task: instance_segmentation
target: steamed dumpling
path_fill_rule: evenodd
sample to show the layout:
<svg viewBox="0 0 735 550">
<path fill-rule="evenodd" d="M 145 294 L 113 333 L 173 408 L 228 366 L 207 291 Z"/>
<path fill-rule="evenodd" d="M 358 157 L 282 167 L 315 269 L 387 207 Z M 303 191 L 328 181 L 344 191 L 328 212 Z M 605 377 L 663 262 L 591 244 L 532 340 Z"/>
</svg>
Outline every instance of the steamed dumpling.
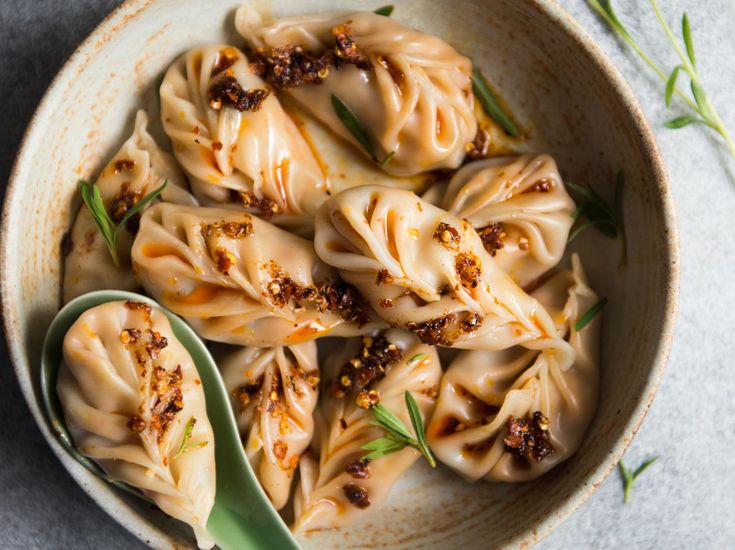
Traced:
<svg viewBox="0 0 735 550">
<path fill-rule="evenodd" d="M 198 334 L 209 340 L 240 345 L 264 347 L 295 344 L 323 336 L 352 336 L 372 330 L 380 324 L 371 319 L 371 313 L 356 290 L 340 281 L 334 271 L 317 259 L 312 243 L 241 211 L 223 209 L 186 207 L 163 203 L 147 211 L 141 220 L 140 229 L 133 246 L 132 255 L 134 267 L 145 290 L 164 306 L 185 318 Z"/>
<path fill-rule="evenodd" d="M 139 201 L 142 197 L 158 188 L 168 179 L 168 185 L 161 197 L 165 201 L 187 204 L 196 204 L 195 199 L 187 192 L 187 182 L 171 155 L 160 149 L 147 130 L 148 118 L 145 112 L 141 110 L 136 113 L 134 132 L 99 175 L 95 183 L 113 222 L 119 221 L 131 206 Z M 82 294 L 95 290 L 107 289 L 136 290 L 138 285 L 130 268 L 130 249 L 138 223 L 129 223 L 118 239 L 119 269 L 115 266 L 104 239 L 88 209 L 82 204 L 64 246 L 65 250 L 63 292 L 63 299 L 65 303 Z"/>
<path fill-rule="evenodd" d="M 310 444 L 314 429 L 313 412 L 317 404 L 319 376 L 316 343 L 312 341 L 288 347 L 260 348 L 247 347 L 222 349 L 215 356 L 231 400 L 246 453 L 260 482 L 276 509 L 282 509 L 289 497 L 292 481 L 301 455 Z"/>
<path fill-rule="evenodd" d="M 516 348 L 500 352 L 486 351 L 463 351 L 452 364 L 443 378 L 436 411 L 427 430 L 428 443 L 439 460 L 472 481 L 482 478 L 494 481 L 524 481 L 538 477 L 569 457 L 578 449 L 597 407 L 599 376 L 599 316 L 580 331 L 575 330 L 575 321 L 599 300 L 588 286 L 578 258 L 573 257 L 573 270 L 559 273 L 534 293 L 546 306 L 555 318 L 559 335 L 567 339 L 576 354 L 573 363 L 567 368 L 549 351 L 538 352 Z"/>
<path fill-rule="evenodd" d="M 212 45 L 194 48 L 175 61 L 168 70 L 160 87 L 161 113 L 164 130 L 172 141 L 175 156 L 189 176 L 195 194 L 205 204 L 236 203 L 254 213 L 281 223 L 294 223 L 293 218 L 311 217 L 320 204 L 327 198 L 327 184 L 310 148 L 296 126 L 263 81 L 251 71 L 246 56 L 236 48 L 226 45 Z"/>
<path fill-rule="evenodd" d="M 63 362 L 60 369 L 57 389 L 68 429 L 78 450 L 93 460 L 110 476 L 139 489 L 165 513 L 192 526 L 201 549 L 214 545 L 205 528 L 214 502 L 216 485 L 215 481 L 214 434 L 207 416 L 204 394 L 193 359 L 175 336 L 167 318 L 161 311 L 141 302 L 117 301 L 97 306 L 84 312 L 67 332 L 63 344 Z"/>
<path fill-rule="evenodd" d="M 367 186 L 344 191 L 325 203 L 317 214 L 315 241 L 316 252 L 326 263 L 338 269 L 342 278 L 357 287 L 380 316 L 391 325 L 413 331 L 426 343 L 469 349 L 503 349 L 520 344 L 536 348 L 552 346 L 560 353 L 568 351 L 568 345 L 557 337 L 553 322 L 541 304 L 523 291 L 497 265 L 470 224 L 422 200 L 411 192 L 375 186 Z"/>
<path fill-rule="evenodd" d="M 465 148 L 475 137 L 477 125 L 473 110 L 474 100 L 471 82 L 472 62 L 441 39 L 405 27 L 394 19 L 367 12 L 313 15 L 289 18 L 267 24 L 252 8 L 244 7 L 237 12 L 235 26 L 254 48 L 264 48 L 265 57 L 276 58 L 278 63 L 288 68 L 277 77 L 268 79 L 271 84 L 280 86 L 310 112 L 340 136 L 363 149 L 335 113 L 331 97 L 335 95 L 344 101 L 362 123 L 376 152 L 376 160 L 381 163 L 389 154 L 393 155 L 383 168 L 391 174 L 405 176 L 442 168 L 457 168 L 466 154 Z M 294 46 L 302 47 L 322 69 L 305 84 L 299 77 L 287 79 L 280 75 L 290 76 L 299 69 L 299 54 L 292 55 Z"/>
<path fill-rule="evenodd" d="M 404 391 L 410 391 L 415 398 L 424 419 L 428 419 L 434 407 L 437 388 L 441 375 L 441 368 L 435 349 L 418 341 L 414 336 L 396 329 L 352 340 L 331 356 L 321 375 L 324 383 L 317 425 L 319 462 L 307 455 L 301 459 L 300 482 L 295 497 L 295 532 L 306 532 L 327 528 L 346 526 L 366 516 L 369 511 L 385 501 L 391 488 L 421 455 L 417 450 L 409 447 L 377 459 L 366 461 L 361 459 L 369 452 L 360 448 L 365 444 L 386 434 L 382 429 L 373 425 L 373 415 L 368 409 L 371 403 L 379 402 L 398 416 L 410 430 L 411 425 L 404 399 Z"/>
<path fill-rule="evenodd" d="M 564 253 L 569 232 L 574 222 L 572 215 L 575 205 L 566 191 L 554 159 L 547 155 L 524 155 L 515 157 L 501 157 L 473 162 L 462 167 L 451 180 L 441 201 L 440 206 L 458 217 L 469 221 L 481 237 L 486 248 L 493 256 L 500 267 L 523 287 L 556 265 Z"/>
</svg>

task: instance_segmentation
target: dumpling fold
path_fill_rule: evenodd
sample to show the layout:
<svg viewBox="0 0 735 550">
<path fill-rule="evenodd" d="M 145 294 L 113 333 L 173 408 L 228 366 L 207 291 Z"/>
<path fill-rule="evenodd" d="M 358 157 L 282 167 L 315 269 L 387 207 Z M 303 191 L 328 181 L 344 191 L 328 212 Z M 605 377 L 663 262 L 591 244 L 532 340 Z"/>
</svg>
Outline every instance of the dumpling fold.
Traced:
<svg viewBox="0 0 735 550">
<path fill-rule="evenodd" d="M 556 356 L 553 350 L 535 351 L 516 347 L 502 351 L 468 351 L 460 353 L 443 377 L 437 407 L 427 431 L 428 443 L 438 459 L 470 480 L 484 479 L 503 482 L 524 481 L 536 478 L 571 456 L 579 447 L 597 408 L 599 379 L 599 316 L 577 332 L 575 322 L 599 300 L 589 287 L 577 256 L 573 256 L 573 270 L 560 272 L 533 293 L 546 305 L 555 320 L 559 336 L 567 339 L 574 352 L 574 361 L 568 366 Z"/>
<path fill-rule="evenodd" d="M 475 137 L 477 129 L 471 80 L 472 62 L 439 38 L 410 29 L 394 19 L 367 12 L 310 15 L 267 22 L 254 10 L 246 6 L 237 11 L 235 24 L 238 30 L 256 50 L 253 59 L 268 82 L 293 97 L 307 110 L 337 134 L 365 152 L 365 148 L 346 127 L 333 105 L 333 95 L 348 106 L 363 126 L 377 162 L 391 175 L 407 176 L 442 168 L 457 168 L 465 156 L 467 146 Z M 315 74 L 309 72 L 314 66 L 319 69 Z"/>
<path fill-rule="evenodd" d="M 163 203 L 148 210 L 142 219 L 132 252 L 134 267 L 144 289 L 165 307 L 184 317 L 198 334 L 208 340 L 246 346 L 266 347 L 295 344 L 323 336 L 352 336 L 373 330 L 381 325 L 355 288 L 341 281 L 334 270 L 321 262 L 314 252 L 312 243 L 242 211 L 211 208 L 194 208 Z"/>
<path fill-rule="evenodd" d="M 165 513 L 188 524 L 194 529 L 200 548 L 211 548 L 213 543 L 205 528 L 214 502 L 216 487 L 214 435 L 207 416 L 204 392 L 191 356 L 174 335 L 168 320 L 160 310 L 142 302 L 116 301 L 97 306 L 84 312 L 67 332 L 63 344 L 63 362 L 60 369 L 57 387 L 67 426 L 78 450 L 93 460 L 110 476 L 139 489 Z"/>
</svg>

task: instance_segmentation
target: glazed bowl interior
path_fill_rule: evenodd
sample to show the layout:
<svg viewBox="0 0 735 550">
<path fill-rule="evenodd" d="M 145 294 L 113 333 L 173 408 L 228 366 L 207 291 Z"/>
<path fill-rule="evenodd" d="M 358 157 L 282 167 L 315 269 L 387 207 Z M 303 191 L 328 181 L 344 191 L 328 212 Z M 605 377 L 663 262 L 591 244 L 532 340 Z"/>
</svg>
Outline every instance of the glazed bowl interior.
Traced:
<svg viewBox="0 0 735 550">
<path fill-rule="evenodd" d="M 482 67 L 530 135 L 529 148 L 554 154 L 565 178 L 580 183 L 592 183 L 609 198 L 616 171 L 623 169 L 626 179 L 624 205 L 628 246 L 627 268 L 618 268 L 619 244 L 590 230 L 575 243 L 596 292 L 610 300 L 603 321 L 601 398 L 598 413 L 578 454 L 537 481 L 514 485 L 479 483 L 469 485 L 447 469 L 432 471 L 421 462 L 393 490 L 386 505 L 349 530 L 326 532 L 301 540 L 306 548 L 360 547 L 487 548 L 510 544 L 528 544 L 547 534 L 594 490 L 622 454 L 647 410 L 664 367 L 672 332 L 677 284 L 675 228 L 666 177 L 650 131 L 625 84 L 591 42 L 556 4 L 524 0 L 409 0 L 398 2 L 393 16 L 407 24 L 444 38 Z M 148 506 L 114 491 L 67 457 L 48 431 L 40 411 L 38 384 L 40 346 L 48 324 L 60 305 L 61 241 L 78 207 L 76 180 L 93 177 L 130 132 L 136 108 L 147 107 L 157 125 L 158 102 L 156 88 L 163 71 L 178 54 L 197 44 L 226 41 L 241 46 L 231 20 L 240 0 L 130 0 L 115 11 L 79 49 L 54 82 L 32 122 L 13 173 L 4 212 L 2 234 L 3 310 L 10 351 L 24 394 L 49 443 L 75 479 L 108 512 L 143 541 L 158 547 L 193 543 L 187 529 Z M 335 10 L 335 3 L 327 0 L 256 2 L 277 16 Z M 341 0 L 339 9 L 367 9 L 363 1 Z"/>
</svg>

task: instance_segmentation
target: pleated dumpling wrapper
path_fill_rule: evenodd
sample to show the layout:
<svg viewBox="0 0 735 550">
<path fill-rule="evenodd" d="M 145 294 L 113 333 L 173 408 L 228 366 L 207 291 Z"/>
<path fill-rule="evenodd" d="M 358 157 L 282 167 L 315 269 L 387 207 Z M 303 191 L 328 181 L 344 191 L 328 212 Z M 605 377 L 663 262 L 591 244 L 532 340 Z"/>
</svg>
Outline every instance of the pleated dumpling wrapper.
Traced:
<svg viewBox="0 0 735 550">
<path fill-rule="evenodd" d="M 534 293 L 547 307 L 554 317 L 559 335 L 567 339 L 575 353 L 574 362 L 566 369 L 556 358 L 553 351 L 538 352 L 516 348 L 500 352 L 486 351 L 463 351 L 453 362 L 443 378 L 436 411 L 427 430 L 428 443 L 438 459 L 470 480 L 484 479 L 505 482 L 524 481 L 536 478 L 571 456 L 577 451 L 597 408 L 599 380 L 599 348 L 600 320 L 599 316 L 577 332 L 575 322 L 599 300 L 589 287 L 577 256 L 573 256 L 573 270 L 557 274 Z"/>
<path fill-rule="evenodd" d="M 368 452 L 360 447 L 386 435 L 383 429 L 373 424 L 374 418 L 369 408 L 380 402 L 411 429 L 411 424 L 403 394 L 409 390 L 416 401 L 425 423 L 431 415 L 435 404 L 437 388 L 441 377 L 441 366 L 435 349 L 418 341 L 416 337 L 403 331 L 392 329 L 352 340 L 330 357 L 322 372 L 323 392 L 316 418 L 318 461 L 308 454 L 301 458 L 300 481 L 294 496 L 295 531 L 305 533 L 321 529 L 346 526 L 366 517 L 369 511 L 382 504 L 397 481 L 422 454 L 411 446 L 370 461 L 361 460 Z"/>
<path fill-rule="evenodd" d="M 203 388 L 191 356 L 175 336 L 167 318 L 160 310 L 142 302 L 116 301 L 94 307 L 83 313 L 67 332 L 63 344 L 63 362 L 60 369 L 57 389 L 67 427 L 78 450 L 93 460 L 111 477 L 139 489 L 165 513 L 193 527 L 200 548 L 211 548 L 213 543 L 206 531 L 207 520 L 214 503 L 216 488 L 214 434 L 207 416 Z"/>
<path fill-rule="evenodd" d="M 316 342 L 310 341 L 304 343 L 286 347 L 261 348 L 249 347 L 218 347 L 214 353 L 232 404 L 246 453 L 260 482 L 276 509 L 282 509 L 288 500 L 294 475 L 297 470 L 300 455 L 309 447 L 314 431 L 313 412 L 317 404 L 319 377 Z"/>
<path fill-rule="evenodd" d="M 267 22 L 252 8 L 246 6 L 237 11 L 235 23 L 238 30 L 256 50 L 251 59 L 262 76 L 272 86 L 282 89 L 335 132 L 365 152 L 365 146 L 358 142 L 336 112 L 332 97 L 337 96 L 354 113 L 364 128 L 376 161 L 391 175 L 406 176 L 442 168 L 458 168 L 465 155 L 467 146 L 475 137 L 477 130 L 471 79 L 472 63 L 442 39 L 407 28 L 394 19 L 368 12 L 310 15 Z"/>
<path fill-rule="evenodd" d="M 161 149 L 147 131 L 148 118 L 145 111 L 140 110 L 136 114 L 134 132 L 97 177 L 96 184 L 111 220 L 116 223 L 120 221 L 128 210 L 142 198 L 169 181 L 161 196 L 162 200 L 176 203 L 194 205 L 197 201 L 189 194 L 186 179 L 172 156 Z M 64 265 L 63 298 L 65 303 L 82 294 L 100 289 L 136 290 L 139 286 L 130 268 L 130 251 L 137 226 L 137 218 L 133 218 L 119 234 L 117 245 L 120 267 L 115 266 L 103 236 L 88 209 L 82 204 L 71 229 L 64 242 Z"/>
<path fill-rule="evenodd" d="M 315 225 L 315 246 L 317 254 L 328 264 L 338 269 L 342 278 L 357 287 L 378 314 L 391 325 L 414 331 L 424 343 L 466 349 L 505 349 L 519 343 L 531 348 L 554 347 L 561 353 L 569 352 L 569 346 L 557 336 L 553 322 L 542 305 L 526 293 L 499 268 L 470 224 L 406 191 L 376 186 L 366 186 L 343 191 L 325 203 L 318 213 Z"/>
<path fill-rule="evenodd" d="M 162 126 L 173 143 L 174 155 L 189 176 L 194 193 L 205 204 L 228 203 L 239 204 L 250 212 L 286 225 L 307 221 L 327 196 L 327 182 L 308 144 L 266 83 L 253 73 L 244 53 L 230 45 L 212 45 L 194 48 L 175 61 L 168 70 L 160 87 Z"/>
<path fill-rule="evenodd" d="M 336 272 L 318 259 L 311 243 L 247 213 L 230 209 L 194 208 L 163 203 L 148 210 L 142 219 L 132 252 L 133 263 L 144 289 L 164 306 L 185 318 L 198 334 L 208 340 L 239 345 L 264 347 L 295 344 L 323 336 L 352 336 L 365 333 L 380 326 L 356 289 L 338 279 Z"/>
<path fill-rule="evenodd" d="M 503 271 L 507 273 L 520 285 L 525 287 L 557 264 L 563 256 L 570 230 L 574 222 L 572 214 L 576 205 L 567 192 L 554 159 L 548 155 L 524 155 L 512 157 L 499 157 L 473 162 L 462 167 L 452 178 L 439 205 L 458 217 L 469 221 L 481 237 L 486 248 Z"/>
</svg>

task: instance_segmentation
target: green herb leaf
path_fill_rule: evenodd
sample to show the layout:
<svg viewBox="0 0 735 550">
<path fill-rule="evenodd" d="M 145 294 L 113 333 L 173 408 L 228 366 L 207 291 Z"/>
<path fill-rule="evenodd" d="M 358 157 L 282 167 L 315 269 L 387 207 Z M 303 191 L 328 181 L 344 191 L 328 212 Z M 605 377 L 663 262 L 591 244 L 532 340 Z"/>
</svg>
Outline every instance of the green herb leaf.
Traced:
<svg viewBox="0 0 735 550">
<path fill-rule="evenodd" d="M 486 80 L 481 72 L 478 68 L 474 68 L 472 78 L 473 91 L 487 115 L 500 125 L 507 134 L 516 138 L 520 136 L 520 132 L 508 114 L 502 109 L 493 93 L 492 93 Z"/>
<path fill-rule="evenodd" d="M 613 10 L 611 0 L 588 0 L 592 9 L 597 12 L 615 33 L 632 48 L 635 52 L 656 74 L 666 84 L 665 99 L 668 107 L 674 94 L 680 97 L 698 117 L 690 115 L 680 116 L 666 122 L 664 126 L 673 130 L 695 123 L 702 124 L 712 129 L 721 136 L 730 155 L 735 159 L 735 142 L 714 107 L 709 100 L 703 88 L 697 69 L 690 22 L 686 13 L 682 14 L 682 34 L 684 46 L 683 49 L 667 22 L 656 0 L 649 0 L 654 12 L 681 62 L 679 71 L 675 69 L 670 73 L 665 73 L 654 60 L 646 54 L 623 25 Z M 676 74 L 683 70 L 690 79 L 691 96 L 676 85 Z"/>
<path fill-rule="evenodd" d="M 173 460 L 177 458 L 181 455 L 186 453 L 194 449 L 203 447 L 207 445 L 209 441 L 203 441 L 193 444 L 189 444 L 189 440 L 191 439 L 196 419 L 192 416 L 187 422 L 179 448 L 173 456 Z"/>
<path fill-rule="evenodd" d="M 113 223 L 106 209 L 98 187 L 84 180 L 79 180 L 79 186 L 83 201 L 96 223 L 104 239 L 115 266 L 120 268 L 119 257 L 117 251 L 117 239 L 120 232 L 127 222 L 136 214 L 142 211 L 146 205 L 160 195 L 169 182 L 165 179 L 163 185 L 145 196 L 128 210 L 118 224 Z"/>
<path fill-rule="evenodd" d="M 332 106 L 337 116 L 345 127 L 364 149 L 372 160 L 376 160 L 375 150 L 365 129 L 362 123 L 355 114 L 343 100 L 332 93 L 331 98 Z"/>
<path fill-rule="evenodd" d="M 98 188 L 94 185 L 84 180 L 80 180 L 79 185 L 83 201 L 97 225 L 104 239 L 115 266 L 119 267 L 119 260 L 117 252 L 115 226 L 110 218 L 105 206 Z"/>
<path fill-rule="evenodd" d="M 420 410 L 413 396 L 409 391 L 405 391 L 404 396 L 406 404 L 418 443 L 417 448 L 424 456 L 432 468 L 436 468 L 436 463 L 427 443 L 425 435 L 425 431 L 423 421 Z"/>
<path fill-rule="evenodd" d="M 614 206 L 609 205 L 602 196 L 591 187 L 580 186 L 572 182 L 566 182 L 566 186 L 576 194 L 579 198 L 577 207 L 571 216 L 579 222 L 583 217 L 586 221 L 578 224 L 570 233 L 567 242 L 571 243 L 585 230 L 590 227 L 594 227 L 609 238 L 615 238 L 624 233 L 622 210 L 620 217 L 615 213 Z M 615 199 L 622 201 L 622 196 Z"/>
<path fill-rule="evenodd" d="M 361 458 L 364 460 L 373 460 L 404 449 L 407 445 L 405 442 L 394 439 L 390 437 L 382 437 L 369 442 L 362 446 L 361 449 L 372 451 Z"/>
<path fill-rule="evenodd" d="M 633 483 L 638 477 L 654 463 L 657 461 L 658 457 L 654 457 L 642 463 L 633 473 L 624 465 L 622 460 L 617 464 L 624 484 L 624 501 L 625 503 L 629 502 Z"/>
<path fill-rule="evenodd" d="M 582 316 L 578 318 L 575 324 L 575 330 L 578 332 L 587 326 L 601 311 L 605 307 L 608 302 L 608 298 L 603 298 L 587 310 Z"/>
<path fill-rule="evenodd" d="M 383 168 L 388 165 L 395 155 L 395 151 L 391 151 L 391 152 L 386 155 L 386 156 L 380 164 L 381 168 Z"/>
<path fill-rule="evenodd" d="M 393 5 L 387 5 L 379 8 L 375 10 L 374 11 L 375 14 L 383 16 L 388 17 L 393 13 L 394 7 Z"/>
<path fill-rule="evenodd" d="M 383 405 L 379 403 L 370 409 L 374 417 L 374 425 L 381 427 L 392 436 L 397 439 L 403 440 L 409 442 L 414 440 L 413 436 L 408 429 L 398 417 L 391 411 Z"/>
<path fill-rule="evenodd" d="M 118 224 L 116 230 L 125 227 L 126 223 L 134 216 L 142 211 L 149 203 L 162 194 L 168 184 L 167 178 L 160 187 L 149 193 L 139 200 L 139 201 L 129 208 Z"/>
<path fill-rule="evenodd" d="M 410 446 L 420 451 L 432 467 L 436 467 L 436 463 L 426 441 L 423 421 L 417 404 L 410 392 L 406 391 L 404 396 L 409 415 L 416 437 L 412 435 L 407 426 L 391 411 L 381 404 L 376 405 L 370 409 L 373 415 L 373 425 L 380 427 L 386 432 L 385 436 L 366 443 L 361 448 L 372 452 L 361 458 L 366 459 L 378 458 Z"/>
<path fill-rule="evenodd" d="M 691 29 L 687 13 L 684 11 L 682 18 L 682 32 L 683 38 L 686 48 L 688 57 L 691 62 L 692 67 L 696 69 L 696 61 L 691 33 Z"/>
<path fill-rule="evenodd" d="M 408 366 L 412 366 L 427 356 L 427 354 L 425 353 L 418 353 L 413 356 L 408 360 L 407 364 Z"/>
<path fill-rule="evenodd" d="M 681 115 L 683 116 L 676 117 L 666 122 L 665 122 L 664 126 L 670 129 L 677 129 L 682 128 L 691 124 L 703 123 L 700 119 L 689 115 Z"/>
<path fill-rule="evenodd" d="M 666 84 L 665 93 L 665 103 L 667 107 L 670 107 L 671 102 L 679 72 L 682 68 L 682 65 L 677 65 L 673 70 Z"/>
</svg>

